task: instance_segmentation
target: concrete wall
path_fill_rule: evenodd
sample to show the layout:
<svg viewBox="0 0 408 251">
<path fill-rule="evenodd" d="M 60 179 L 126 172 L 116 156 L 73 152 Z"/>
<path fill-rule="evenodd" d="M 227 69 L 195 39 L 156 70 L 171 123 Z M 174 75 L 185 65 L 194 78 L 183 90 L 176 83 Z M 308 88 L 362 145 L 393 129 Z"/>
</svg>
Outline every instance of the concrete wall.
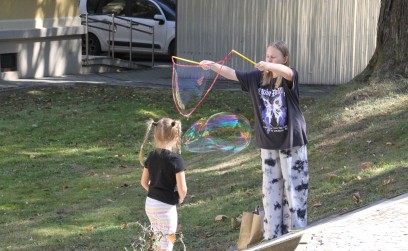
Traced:
<svg viewBox="0 0 408 251">
<path fill-rule="evenodd" d="M 289 46 L 291 65 L 299 70 L 300 83 L 313 84 L 341 84 L 349 81 L 366 67 L 375 49 L 376 43 L 376 32 L 381 0 L 177 0 L 177 56 L 197 61 L 204 59 L 219 60 L 226 56 L 233 48 L 255 61 L 264 60 L 266 45 L 275 40 L 285 40 Z M 253 67 L 250 63 L 233 54 L 229 59 L 226 64 L 237 69 L 246 70 Z"/>
<path fill-rule="evenodd" d="M 78 6 L 78 0 L 2 0 L 0 11 L 0 54 L 16 53 L 17 57 L 17 71 L 10 71 L 6 70 L 1 72 L 1 79 L 31 78 L 35 78 L 47 76 L 58 76 L 68 74 L 75 74 L 80 73 L 81 69 L 82 52 L 81 43 L 81 35 L 85 33 L 85 29 L 81 26 L 80 22 Z"/>
</svg>

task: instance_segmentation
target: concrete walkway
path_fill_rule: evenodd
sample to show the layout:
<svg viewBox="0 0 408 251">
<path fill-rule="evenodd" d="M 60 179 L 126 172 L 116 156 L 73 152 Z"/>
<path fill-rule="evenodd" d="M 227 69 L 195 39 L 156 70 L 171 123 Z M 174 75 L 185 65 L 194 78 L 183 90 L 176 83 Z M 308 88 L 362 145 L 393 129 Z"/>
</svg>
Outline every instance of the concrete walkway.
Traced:
<svg viewBox="0 0 408 251">
<path fill-rule="evenodd" d="M 172 67 L 171 63 L 164 62 L 160 62 L 153 68 L 143 67 L 137 70 L 109 73 L 95 73 L 79 75 L 70 75 L 58 77 L 49 77 L 34 79 L 0 80 L 0 91 L 7 91 L 30 87 L 56 86 L 82 84 L 95 84 L 114 85 L 140 87 L 151 88 L 171 88 L 172 82 Z M 312 85 L 300 85 L 301 96 L 314 97 L 320 97 L 325 95 L 332 91 L 336 86 Z M 240 86 L 235 82 L 224 80 L 219 78 L 214 86 L 214 89 L 223 90 L 240 91 Z"/>
<path fill-rule="evenodd" d="M 351 212 L 341 215 L 337 215 L 314 223 L 307 227 L 305 230 L 284 236 L 272 241 L 263 243 L 246 250 L 251 251 L 259 250 L 282 251 L 287 251 L 295 249 L 297 251 L 404 251 L 408 250 L 408 193 L 389 199 L 387 199 Z M 291 240 L 296 240 L 299 244 L 292 245 Z"/>
</svg>

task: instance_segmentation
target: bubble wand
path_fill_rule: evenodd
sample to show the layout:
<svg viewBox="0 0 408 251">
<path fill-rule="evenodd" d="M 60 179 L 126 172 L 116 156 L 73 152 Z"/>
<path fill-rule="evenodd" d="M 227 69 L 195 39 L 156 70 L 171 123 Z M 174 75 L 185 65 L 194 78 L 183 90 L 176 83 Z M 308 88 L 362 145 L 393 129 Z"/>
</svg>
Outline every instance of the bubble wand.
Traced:
<svg viewBox="0 0 408 251">
<path fill-rule="evenodd" d="M 232 52 L 238 55 L 248 61 L 254 65 L 257 63 L 243 55 L 235 50 L 232 50 Z"/>
<path fill-rule="evenodd" d="M 254 65 L 257 63 L 255 62 L 242 54 L 235 50 L 232 50 L 230 51 L 236 54 L 244 59 L 248 61 Z M 202 63 L 194 61 L 179 57 L 175 56 L 172 56 L 172 58 L 186 62 L 194 64 L 196 64 L 200 65 Z"/>
<path fill-rule="evenodd" d="M 215 77 L 211 85 L 207 90 L 204 95 L 198 102 L 194 108 L 188 113 L 187 114 L 182 111 L 183 108 L 184 110 L 184 105 L 180 100 L 180 95 L 178 91 L 178 84 L 176 80 L 175 82 L 175 77 L 177 77 L 177 74 L 175 74 L 176 70 L 176 64 L 175 60 L 178 60 L 197 65 L 203 65 L 202 63 L 195 61 L 175 56 L 172 56 L 173 68 L 172 85 L 173 99 L 177 110 L 178 110 L 179 114 L 186 118 L 189 118 L 194 111 L 199 107 L 205 98 L 206 98 L 210 91 L 213 87 L 220 73 L 223 66 L 226 61 L 231 55 L 233 53 L 241 57 L 254 65 L 257 63 L 240 53 L 235 50 L 231 50 L 226 57 L 222 60 L 218 61 L 218 63 L 222 65 L 221 66 L 220 70 L 215 73 L 217 74 Z"/>
<path fill-rule="evenodd" d="M 186 59 L 180 57 L 172 56 L 172 58 L 186 62 L 194 64 L 196 64 L 200 65 L 201 63 L 194 61 Z"/>
</svg>

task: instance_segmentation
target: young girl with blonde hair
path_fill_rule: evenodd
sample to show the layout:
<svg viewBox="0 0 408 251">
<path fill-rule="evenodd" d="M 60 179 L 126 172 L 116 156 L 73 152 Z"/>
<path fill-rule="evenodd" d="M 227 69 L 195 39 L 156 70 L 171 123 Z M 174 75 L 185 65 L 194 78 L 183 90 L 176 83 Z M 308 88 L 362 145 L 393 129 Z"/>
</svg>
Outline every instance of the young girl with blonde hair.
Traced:
<svg viewBox="0 0 408 251">
<path fill-rule="evenodd" d="M 307 150 L 306 123 L 299 104 L 299 89 L 298 74 L 295 68 L 289 68 L 289 51 L 287 45 L 282 41 L 277 41 L 268 45 L 266 49 L 266 59 L 255 64 L 256 69 L 248 72 L 236 71 L 229 67 L 205 60 L 200 63 L 203 69 L 211 69 L 229 80 L 238 81 L 241 85 L 242 90 L 249 93 L 253 104 L 255 127 L 255 144 L 261 151 L 263 177 L 262 190 L 262 197 L 265 214 L 264 221 L 264 239 L 273 239 L 292 230 L 304 228 L 307 224 L 307 201 L 309 180 Z"/>
<path fill-rule="evenodd" d="M 176 204 L 182 204 L 187 193 L 187 187 L 185 177 L 185 171 L 186 167 L 181 155 L 181 121 L 168 118 L 163 118 L 156 122 L 150 119 L 147 124 L 147 129 L 145 138 L 140 150 L 139 158 L 141 163 L 144 167 L 141 179 L 141 184 L 148 192 L 145 206 L 145 210 L 150 222 L 156 241 L 157 250 L 173 250 L 178 218 Z M 154 131 L 155 149 L 149 153 L 145 162 L 143 164 L 143 147 L 147 139 L 152 126 L 154 126 Z"/>
</svg>

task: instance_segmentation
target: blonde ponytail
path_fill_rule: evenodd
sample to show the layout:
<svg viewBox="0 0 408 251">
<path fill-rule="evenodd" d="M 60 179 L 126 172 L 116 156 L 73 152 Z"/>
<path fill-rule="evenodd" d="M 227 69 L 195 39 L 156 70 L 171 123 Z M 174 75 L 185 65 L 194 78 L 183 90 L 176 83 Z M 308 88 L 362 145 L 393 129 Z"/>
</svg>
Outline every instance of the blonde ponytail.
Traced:
<svg viewBox="0 0 408 251">
<path fill-rule="evenodd" d="M 161 146 L 167 145 L 172 147 L 172 151 L 176 151 L 177 153 L 181 154 L 181 142 L 182 128 L 180 120 L 174 120 L 167 118 L 163 118 L 157 122 L 150 118 L 147 122 L 147 127 L 145 136 L 139 152 L 139 160 L 141 165 L 144 166 L 143 159 L 144 161 L 143 153 L 143 149 L 146 142 L 149 137 L 152 126 L 153 125 L 155 126 L 154 133 L 154 137 L 156 146 L 158 142 Z"/>
<path fill-rule="evenodd" d="M 153 122 L 155 121 L 153 119 L 149 119 L 146 124 L 147 124 L 147 127 L 144 139 L 142 145 L 140 147 L 139 156 L 139 160 L 141 165 L 144 166 L 143 159 L 144 159 L 143 154 L 143 149 L 144 145 L 146 142 L 149 136 L 152 125 L 157 125 L 157 122 Z"/>
</svg>

